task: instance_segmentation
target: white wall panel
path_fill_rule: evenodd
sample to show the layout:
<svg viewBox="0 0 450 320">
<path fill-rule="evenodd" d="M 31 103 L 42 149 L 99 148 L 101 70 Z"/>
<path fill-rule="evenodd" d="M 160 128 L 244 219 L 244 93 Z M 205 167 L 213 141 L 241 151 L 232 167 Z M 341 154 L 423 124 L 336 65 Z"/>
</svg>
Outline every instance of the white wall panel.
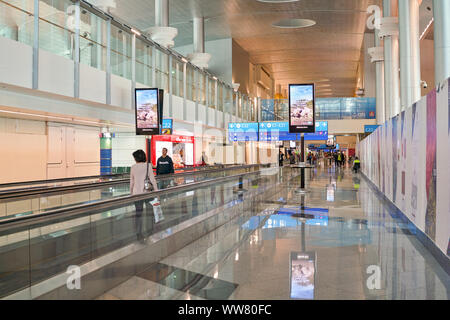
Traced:
<svg viewBox="0 0 450 320">
<path fill-rule="evenodd" d="M 349 133 L 364 133 L 364 125 L 376 125 L 376 119 L 353 119 L 351 120 L 327 120 L 328 122 L 329 134 Z"/>
<path fill-rule="evenodd" d="M 172 105 L 173 119 L 183 120 L 183 98 L 181 98 L 177 96 L 173 96 L 172 99 Z"/>
<path fill-rule="evenodd" d="M 132 153 L 137 150 L 141 149 L 145 151 L 146 149 L 146 142 L 144 136 L 136 136 L 132 133 L 128 134 L 116 134 L 116 136 L 112 141 L 112 167 L 131 167 L 135 162 L 132 156 Z"/>
<path fill-rule="evenodd" d="M 215 126 L 215 112 L 217 111 L 211 108 L 209 108 L 208 111 L 208 123 L 206 123 L 210 126 Z"/>
<path fill-rule="evenodd" d="M 217 126 L 218 128 L 222 128 L 224 127 L 223 116 L 223 112 L 221 111 L 216 111 L 217 113 Z"/>
<path fill-rule="evenodd" d="M 199 104 L 198 107 L 198 122 L 204 124 L 206 123 L 206 107 L 203 105 Z"/>
<path fill-rule="evenodd" d="M 84 64 L 80 64 L 80 99 L 92 101 L 104 104 L 106 103 L 106 74 L 104 71 L 88 66 Z"/>
<path fill-rule="evenodd" d="M 68 59 L 51 53 L 44 50 L 39 50 L 39 90 L 45 91 L 62 95 L 72 97 L 74 96 L 74 62 Z"/>
<path fill-rule="evenodd" d="M 4 37 L 0 37 L 0 82 L 6 83 L 28 88 L 32 88 L 32 48 L 27 45 Z"/>
<path fill-rule="evenodd" d="M 195 122 L 195 103 L 191 101 L 187 100 L 186 111 L 186 121 Z"/>
<path fill-rule="evenodd" d="M 116 75 L 112 74 L 111 77 L 111 105 L 120 107 L 131 110 L 132 88 L 132 84 L 130 80 L 120 77 Z"/>
</svg>

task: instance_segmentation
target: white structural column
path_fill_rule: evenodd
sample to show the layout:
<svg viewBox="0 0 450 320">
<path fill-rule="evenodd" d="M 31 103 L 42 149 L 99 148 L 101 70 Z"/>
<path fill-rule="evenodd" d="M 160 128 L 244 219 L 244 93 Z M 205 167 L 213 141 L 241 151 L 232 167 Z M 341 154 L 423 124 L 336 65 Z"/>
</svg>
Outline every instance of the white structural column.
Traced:
<svg viewBox="0 0 450 320">
<path fill-rule="evenodd" d="M 192 63 L 200 68 L 208 68 L 208 63 L 212 55 L 205 53 L 205 30 L 204 25 L 205 21 L 204 17 L 194 17 L 193 22 L 193 35 L 194 49 L 194 53 L 188 55 L 188 58 Z"/>
<path fill-rule="evenodd" d="M 434 40 L 435 62 L 435 75 L 436 85 L 437 85 L 450 77 L 450 0 L 433 0 L 434 28 Z"/>
<path fill-rule="evenodd" d="M 420 90 L 420 59 L 419 26 L 419 5 L 418 0 L 405 0 L 403 1 L 399 1 L 399 31 L 400 53 L 401 105 L 401 110 L 404 110 L 415 102 L 419 100 L 421 95 Z"/>
<path fill-rule="evenodd" d="M 376 64 L 376 114 L 377 124 L 382 125 L 386 120 L 385 104 L 384 87 L 384 49 L 381 45 L 381 40 L 379 36 L 379 30 L 375 28 L 375 32 L 374 43 L 375 47 L 367 49 L 371 58 L 371 62 Z"/>
<path fill-rule="evenodd" d="M 173 39 L 177 36 L 178 32 L 176 28 L 169 27 L 169 0 L 155 0 L 155 27 L 149 28 L 148 30 L 151 35 L 152 40 L 164 47 L 168 48 L 174 46 L 174 42 Z"/>
<path fill-rule="evenodd" d="M 385 96 L 386 118 L 387 120 L 400 113 L 399 74 L 399 52 L 398 29 L 398 17 L 396 16 L 397 6 L 397 0 L 383 0 L 383 17 L 381 20 L 379 37 L 384 38 L 385 78 Z"/>
</svg>

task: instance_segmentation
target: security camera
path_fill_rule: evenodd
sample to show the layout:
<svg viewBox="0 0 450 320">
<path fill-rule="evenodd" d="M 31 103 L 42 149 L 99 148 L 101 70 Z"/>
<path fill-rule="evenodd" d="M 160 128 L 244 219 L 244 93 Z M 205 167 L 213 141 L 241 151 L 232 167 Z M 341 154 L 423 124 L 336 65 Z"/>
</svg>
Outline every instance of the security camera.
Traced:
<svg viewBox="0 0 450 320">
<path fill-rule="evenodd" d="M 422 80 L 421 83 L 421 85 L 423 89 L 427 89 L 428 87 L 428 86 L 427 82 Z"/>
</svg>

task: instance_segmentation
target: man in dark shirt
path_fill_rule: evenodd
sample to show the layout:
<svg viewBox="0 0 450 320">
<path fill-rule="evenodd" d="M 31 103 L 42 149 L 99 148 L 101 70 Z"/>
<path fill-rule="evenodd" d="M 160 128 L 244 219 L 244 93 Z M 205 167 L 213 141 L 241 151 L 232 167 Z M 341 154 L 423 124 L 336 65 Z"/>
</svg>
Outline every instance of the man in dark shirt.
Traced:
<svg viewBox="0 0 450 320">
<path fill-rule="evenodd" d="M 156 174 L 159 175 L 166 174 L 170 174 L 174 173 L 174 167 L 172 159 L 167 154 L 167 149 L 163 147 L 162 151 L 162 155 L 157 161 Z"/>
</svg>

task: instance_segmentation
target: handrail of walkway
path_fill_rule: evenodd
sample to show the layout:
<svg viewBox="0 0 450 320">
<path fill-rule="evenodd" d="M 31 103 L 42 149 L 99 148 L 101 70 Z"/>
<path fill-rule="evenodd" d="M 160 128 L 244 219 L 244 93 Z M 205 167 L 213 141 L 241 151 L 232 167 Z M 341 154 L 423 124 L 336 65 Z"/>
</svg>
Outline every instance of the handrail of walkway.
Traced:
<svg viewBox="0 0 450 320">
<path fill-rule="evenodd" d="M 29 216 L 23 216 L 7 218 L 0 221 L 0 233 L 5 231 L 12 232 L 18 232 L 24 229 L 34 228 L 51 223 L 56 223 L 59 217 L 61 219 L 73 218 L 81 216 L 90 215 L 104 209 L 131 205 L 138 201 L 147 200 L 167 194 L 203 187 L 241 178 L 248 175 L 260 175 L 262 172 L 277 169 L 274 167 L 264 168 L 258 171 L 247 172 L 238 174 L 199 182 L 195 182 L 160 190 L 137 195 L 128 195 L 86 204 L 76 205 L 69 207 L 56 209 Z"/>
</svg>

